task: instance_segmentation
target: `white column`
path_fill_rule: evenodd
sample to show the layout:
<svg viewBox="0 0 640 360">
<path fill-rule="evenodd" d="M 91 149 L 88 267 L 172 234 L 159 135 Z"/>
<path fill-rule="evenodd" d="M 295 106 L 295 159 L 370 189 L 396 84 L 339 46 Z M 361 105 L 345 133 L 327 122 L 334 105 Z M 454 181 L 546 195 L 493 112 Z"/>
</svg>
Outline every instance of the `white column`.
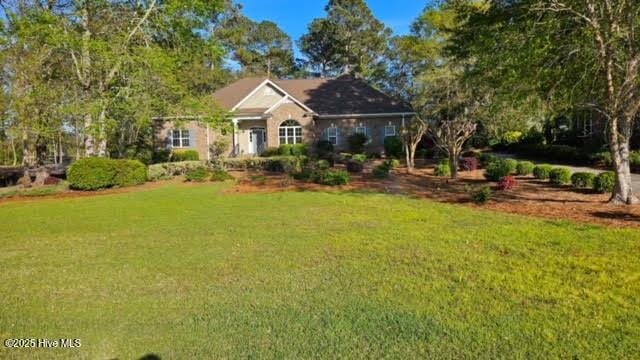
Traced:
<svg viewBox="0 0 640 360">
<path fill-rule="evenodd" d="M 232 120 L 233 124 L 233 155 L 236 156 L 237 156 L 239 151 L 238 145 L 239 147 L 238 140 L 238 135 L 237 131 L 238 125 L 238 120 L 237 118 L 233 118 Z"/>
</svg>

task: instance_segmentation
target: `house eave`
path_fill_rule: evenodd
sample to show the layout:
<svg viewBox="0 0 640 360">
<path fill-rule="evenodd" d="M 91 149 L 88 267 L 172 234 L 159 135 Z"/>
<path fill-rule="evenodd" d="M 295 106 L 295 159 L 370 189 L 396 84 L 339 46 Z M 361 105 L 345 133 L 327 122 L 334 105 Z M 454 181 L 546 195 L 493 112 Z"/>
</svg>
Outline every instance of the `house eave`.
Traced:
<svg viewBox="0 0 640 360">
<path fill-rule="evenodd" d="M 362 113 L 340 114 L 314 114 L 313 116 L 318 119 L 342 119 L 365 118 L 380 118 L 397 117 L 412 116 L 416 114 L 415 112 L 390 112 L 388 113 Z"/>
</svg>

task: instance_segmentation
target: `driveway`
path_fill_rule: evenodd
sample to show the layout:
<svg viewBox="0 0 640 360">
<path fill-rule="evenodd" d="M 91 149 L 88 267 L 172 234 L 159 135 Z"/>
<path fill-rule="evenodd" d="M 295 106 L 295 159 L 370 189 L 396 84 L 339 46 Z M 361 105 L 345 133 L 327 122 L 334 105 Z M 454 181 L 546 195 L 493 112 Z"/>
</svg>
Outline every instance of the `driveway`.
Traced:
<svg viewBox="0 0 640 360">
<path fill-rule="evenodd" d="M 567 168 L 574 172 L 588 172 L 598 174 L 605 171 L 605 170 L 590 167 L 576 166 L 562 164 L 551 162 L 544 162 L 561 167 Z M 511 158 L 519 160 L 527 160 L 532 161 L 535 163 L 539 163 L 538 161 L 534 161 L 514 154 L 494 152 L 493 154 L 500 157 L 505 158 Z M 632 188 L 636 193 L 640 192 L 640 174 L 631 174 L 632 182 Z"/>
</svg>

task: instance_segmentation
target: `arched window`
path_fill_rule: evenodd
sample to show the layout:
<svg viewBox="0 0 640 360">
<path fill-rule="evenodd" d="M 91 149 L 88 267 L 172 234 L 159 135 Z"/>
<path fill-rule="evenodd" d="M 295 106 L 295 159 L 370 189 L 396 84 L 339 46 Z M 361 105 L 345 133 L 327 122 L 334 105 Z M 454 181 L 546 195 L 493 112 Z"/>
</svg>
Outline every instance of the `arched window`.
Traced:
<svg viewBox="0 0 640 360">
<path fill-rule="evenodd" d="M 302 127 L 297 121 L 293 120 L 287 120 L 280 124 L 279 131 L 279 144 L 295 144 L 302 143 Z"/>
</svg>

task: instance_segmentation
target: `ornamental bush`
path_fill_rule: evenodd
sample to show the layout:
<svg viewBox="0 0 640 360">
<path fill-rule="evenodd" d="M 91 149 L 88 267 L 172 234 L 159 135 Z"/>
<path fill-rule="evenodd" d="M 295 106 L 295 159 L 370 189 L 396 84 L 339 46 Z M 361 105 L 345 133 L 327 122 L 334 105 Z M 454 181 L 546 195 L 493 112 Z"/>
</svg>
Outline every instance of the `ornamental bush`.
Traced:
<svg viewBox="0 0 640 360">
<path fill-rule="evenodd" d="M 535 167 L 534 163 L 533 163 L 529 161 L 521 161 L 517 163 L 516 170 L 516 174 L 522 176 L 527 176 L 532 174 Z"/>
<path fill-rule="evenodd" d="M 172 153 L 171 157 L 171 161 L 174 162 L 191 161 L 195 161 L 199 160 L 199 153 L 195 150 L 177 150 Z"/>
<path fill-rule="evenodd" d="M 346 166 L 347 171 L 351 173 L 359 173 L 363 171 L 363 162 L 354 159 L 347 161 Z"/>
<path fill-rule="evenodd" d="M 116 173 L 113 179 L 113 186 L 124 187 L 138 185 L 145 183 L 147 180 L 147 169 L 144 164 L 137 160 L 114 160 L 115 162 Z"/>
<path fill-rule="evenodd" d="M 363 154 L 354 154 L 351 159 L 357 161 L 361 163 L 365 163 L 367 160 L 367 156 Z"/>
<path fill-rule="evenodd" d="M 508 158 L 503 160 L 505 163 L 509 168 L 509 173 L 515 173 L 517 168 L 518 161 L 514 159 L 510 158 Z"/>
<path fill-rule="evenodd" d="M 400 161 L 392 158 L 385 161 L 383 164 L 389 168 L 389 170 L 395 169 L 396 168 L 400 166 Z"/>
<path fill-rule="evenodd" d="M 366 143 L 370 140 L 369 139 L 365 134 L 359 133 L 355 133 L 349 136 L 348 135 L 347 141 L 349 145 L 349 149 L 350 149 L 352 153 L 363 153 L 365 148 Z"/>
<path fill-rule="evenodd" d="M 534 167 L 533 172 L 534 177 L 538 179 L 543 180 L 549 179 L 549 175 L 552 169 L 553 169 L 552 165 L 546 164 L 542 164 Z"/>
<path fill-rule="evenodd" d="M 294 156 L 307 156 L 308 154 L 308 148 L 306 144 L 293 144 L 291 148 L 291 155 Z"/>
<path fill-rule="evenodd" d="M 204 182 L 208 180 L 210 178 L 211 174 L 208 168 L 204 166 L 201 166 L 194 169 L 190 169 L 186 174 L 185 176 L 185 180 L 191 182 Z"/>
<path fill-rule="evenodd" d="M 322 159 L 317 161 L 317 165 L 318 169 L 322 170 L 326 170 L 330 168 L 331 166 L 329 162 L 330 161 L 324 160 L 326 159 Z"/>
<path fill-rule="evenodd" d="M 441 160 L 436 166 L 434 171 L 434 175 L 437 176 L 442 177 L 446 177 L 451 176 L 451 172 L 450 165 L 449 161 L 445 159 L 446 160 Z"/>
<path fill-rule="evenodd" d="M 477 170 L 478 166 L 478 160 L 474 157 L 462 157 L 459 162 L 459 167 L 461 171 L 472 171 Z"/>
<path fill-rule="evenodd" d="M 402 156 L 403 152 L 403 143 L 402 139 L 398 136 L 388 136 L 384 138 L 384 151 L 386 156 L 397 157 Z"/>
<path fill-rule="evenodd" d="M 492 192 L 489 186 L 482 186 L 482 187 L 475 189 L 470 192 L 471 197 L 474 202 L 479 205 L 482 205 L 486 203 L 490 200 L 492 196 Z"/>
<path fill-rule="evenodd" d="M 289 144 L 283 144 L 279 146 L 278 151 L 278 155 L 281 156 L 291 156 L 292 154 L 292 149 L 293 145 Z"/>
<path fill-rule="evenodd" d="M 572 172 L 567 168 L 561 167 L 557 167 L 552 169 L 549 173 L 549 178 L 551 183 L 560 185 L 565 184 L 569 184 L 571 181 Z"/>
<path fill-rule="evenodd" d="M 512 172 L 512 164 L 505 160 L 497 159 L 487 165 L 484 173 L 484 177 L 488 180 L 493 181 L 499 181 L 503 178 L 508 175 Z"/>
<path fill-rule="evenodd" d="M 114 184 L 114 178 L 116 174 L 115 160 L 101 157 L 90 157 L 75 161 L 67 171 L 67 178 L 69 182 L 69 186 L 73 189 L 82 190 L 95 190 L 112 187 Z"/>
<path fill-rule="evenodd" d="M 498 157 L 492 154 L 488 153 L 480 153 L 477 158 L 481 167 L 485 168 L 486 167 L 491 163 L 499 159 Z"/>
<path fill-rule="evenodd" d="M 214 182 L 220 182 L 234 179 L 234 177 L 229 174 L 226 170 L 220 169 L 216 169 L 211 172 L 210 180 Z"/>
<path fill-rule="evenodd" d="M 601 193 L 613 192 L 615 185 L 615 172 L 603 172 L 596 176 L 594 180 L 594 190 Z"/>
<path fill-rule="evenodd" d="M 571 177 L 571 182 L 574 188 L 592 188 L 593 186 L 596 175 L 592 173 L 584 172 L 575 172 Z"/>
<path fill-rule="evenodd" d="M 516 187 L 517 186 L 517 182 L 514 176 L 510 175 L 503 177 L 498 184 L 497 188 L 500 190 L 510 190 Z"/>
<path fill-rule="evenodd" d="M 323 156 L 324 154 L 331 153 L 334 151 L 334 147 L 332 143 L 330 141 L 326 140 L 321 140 L 316 143 L 316 152 L 317 152 L 319 156 Z"/>
<path fill-rule="evenodd" d="M 322 183 L 326 185 L 334 186 L 341 185 L 345 185 L 349 184 L 351 180 L 350 176 L 348 172 L 343 170 L 334 170 L 332 171 L 327 171 L 323 176 Z"/>
<path fill-rule="evenodd" d="M 385 178 L 389 177 L 390 170 L 385 164 L 381 164 L 376 166 L 375 166 L 372 171 L 373 176 L 376 178 Z"/>
</svg>

